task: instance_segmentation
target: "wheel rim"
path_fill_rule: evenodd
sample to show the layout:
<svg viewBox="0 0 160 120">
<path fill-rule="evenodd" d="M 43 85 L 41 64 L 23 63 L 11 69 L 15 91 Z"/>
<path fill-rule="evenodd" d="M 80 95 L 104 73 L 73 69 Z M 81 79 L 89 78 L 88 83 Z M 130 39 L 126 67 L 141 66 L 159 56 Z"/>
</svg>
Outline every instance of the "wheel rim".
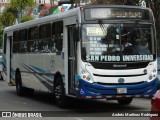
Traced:
<svg viewBox="0 0 160 120">
<path fill-rule="evenodd" d="M 60 85 L 59 85 L 55 87 L 55 96 L 57 100 L 60 100 L 62 92 L 62 89 Z"/>
<path fill-rule="evenodd" d="M 17 90 L 19 94 L 20 86 L 19 82 L 18 81 Z"/>
</svg>

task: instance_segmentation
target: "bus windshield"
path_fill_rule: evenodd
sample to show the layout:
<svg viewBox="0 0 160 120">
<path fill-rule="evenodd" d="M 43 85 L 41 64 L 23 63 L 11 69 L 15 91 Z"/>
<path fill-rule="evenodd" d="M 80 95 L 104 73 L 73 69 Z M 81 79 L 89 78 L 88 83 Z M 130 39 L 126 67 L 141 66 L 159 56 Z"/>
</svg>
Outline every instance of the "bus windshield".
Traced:
<svg viewBox="0 0 160 120">
<path fill-rule="evenodd" d="M 119 61 L 124 62 L 128 62 L 149 61 L 153 61 L 155 56 L 156 51 L 155 48 L 155 38 L 153 33 L 153 29 L 152 25 L 148 24 L 130 24 L 124 23 L 122 24 L 84 24 L 82 27 L 82 51 L 81 49 L 82 60 L 86 61 L 99 62 L 117 62 Z"/>
</svg>

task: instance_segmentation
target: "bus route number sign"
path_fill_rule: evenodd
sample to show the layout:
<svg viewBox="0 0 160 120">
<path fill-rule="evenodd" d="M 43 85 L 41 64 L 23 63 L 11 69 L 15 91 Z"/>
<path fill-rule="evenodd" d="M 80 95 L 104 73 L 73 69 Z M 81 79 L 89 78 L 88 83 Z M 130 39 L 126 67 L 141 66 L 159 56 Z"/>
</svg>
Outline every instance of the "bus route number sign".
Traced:
<svg viewBox="0 0 160 120">
<path fill-rule="evenodd" d="M 120 94 L 127 93 L 127 88 L 117 88 L 117 93 Z"/>
</svg>

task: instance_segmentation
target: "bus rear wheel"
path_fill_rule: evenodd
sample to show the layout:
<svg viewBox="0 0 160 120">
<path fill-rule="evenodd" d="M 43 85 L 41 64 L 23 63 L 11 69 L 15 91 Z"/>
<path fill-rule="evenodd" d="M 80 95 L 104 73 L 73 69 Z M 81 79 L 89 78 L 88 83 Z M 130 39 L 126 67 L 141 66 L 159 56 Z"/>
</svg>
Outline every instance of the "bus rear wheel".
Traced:
<svg viewBox="0 0 160 120">
<path fill-rule="evenodd" d="M 24 90 L 22 86 L 21 76 L 20 72 L 16 72 L 16 80 L 15 78 L 16 86 L 16 91 L 18 96 L 22 96 L 23 94 L 23 90 Z"/>
<path fill-rule="evenodd" d="M 0 80 L 3 80 L 3 77 L 1 72 L 0 75 Z"/>
<path fill-rule="evenodd" d="M 66 107 L 67 101 L 67 99 L 65 95 L 64 86 L 62 79 L 59 77 L 58 77 L 55 82 L 54 87 L 54 95 L 55 101 L 58 107 L 62 107 L 60 108 Z"/>
<path fill-rule="evenodd" d="M 133 99 L 134 98 L 125 98 L 127 99 L 123 99 L 117 100 L 120 105 L 127 105 L 131 103 Z"/>
</svg>

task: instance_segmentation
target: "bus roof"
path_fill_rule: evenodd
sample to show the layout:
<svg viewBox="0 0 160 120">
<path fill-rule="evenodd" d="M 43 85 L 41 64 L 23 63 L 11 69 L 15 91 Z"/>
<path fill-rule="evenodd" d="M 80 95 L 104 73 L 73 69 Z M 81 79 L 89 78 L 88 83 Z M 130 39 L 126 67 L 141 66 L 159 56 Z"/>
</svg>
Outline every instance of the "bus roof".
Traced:
<svg viewBox="0 0 160 120">
<path fill-rule="evenodd" d="M 33 27 L 31 26 L 35 27 L 33 26 L 38 25 L 42 23 L 46 23 L 51 21 L 62 20 L 62 19 L 67 17 L 72 16 L 78 15 L 80 8 L 76 8 L 63 12 L 59 13 L 44 17 L 36 19 L 31 20 L 23 23 L 13 25 L 5 28 L 4 31 L 5 32 L 10 31 L 16 29 L 22 29 L 28 27 Z"/>
</svg>

